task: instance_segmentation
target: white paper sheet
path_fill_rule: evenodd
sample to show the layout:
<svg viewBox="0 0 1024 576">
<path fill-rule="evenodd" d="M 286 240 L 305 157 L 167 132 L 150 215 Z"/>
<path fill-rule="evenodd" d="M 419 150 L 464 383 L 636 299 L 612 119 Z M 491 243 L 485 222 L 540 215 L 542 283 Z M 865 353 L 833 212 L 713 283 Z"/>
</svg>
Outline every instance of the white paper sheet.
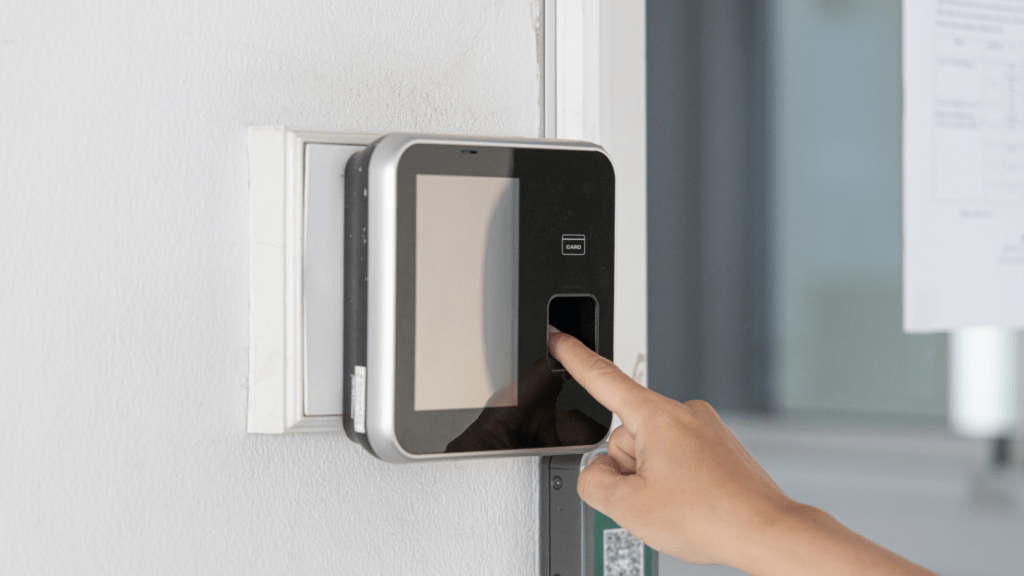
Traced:
<svg viewBox="0 0 1024 576">
<path fill-rule="evenodd" d="M 909 332 L 942 331 L 974 326 L 1024 327 L 1024 0 L 903 0 L 904 141 L 904 329 Z"/>
</svg>

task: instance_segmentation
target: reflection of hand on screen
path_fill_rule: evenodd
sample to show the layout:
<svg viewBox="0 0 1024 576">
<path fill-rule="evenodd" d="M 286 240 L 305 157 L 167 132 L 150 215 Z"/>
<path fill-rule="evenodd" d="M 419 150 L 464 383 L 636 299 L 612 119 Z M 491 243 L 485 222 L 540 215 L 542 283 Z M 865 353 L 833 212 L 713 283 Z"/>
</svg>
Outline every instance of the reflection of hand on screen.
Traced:
<svg viewBox="0 0 1024 576">
<path fill-rule="evenodd" d="M 498 391 L 495 395 L 509 394 L 508 389 L 518 390 L 518 405 L 506 406 L 503 399 L 488 404 L 497 406 L 483 409 L 480 415 L 463 433 L 447 445 L 446 452 L 466 452 L 488 450 L 514 449 L 528 447 L 552 447 L 595 444 L 602 439 L 608 429 L 578 410 L 562 411 L 555 405 L 567 377 L 564 372 L 554 372 L 555 363 L 545 355 L 536 362 L 520 379 L 517 386 L 511 386 Z"/>
</svg>

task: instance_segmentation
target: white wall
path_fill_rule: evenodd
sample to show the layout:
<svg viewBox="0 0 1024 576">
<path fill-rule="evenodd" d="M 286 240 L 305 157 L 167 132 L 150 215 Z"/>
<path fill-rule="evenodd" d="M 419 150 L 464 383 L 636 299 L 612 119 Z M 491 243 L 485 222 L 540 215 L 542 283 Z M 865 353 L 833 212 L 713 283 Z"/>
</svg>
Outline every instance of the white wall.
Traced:
<svg viewBox="0 0 1024 576">
<path fill-rule="evenodd" d="M 293 1 L 65 2 L 0 0 L 0 420 L 0 573 L 7 574 L 535 574 L 537 561 L 536 458 L 399 467 L 376 462 L 341 435 L 246 436 L 248 224 L 246 126 L 276 124 L 368 132 L 395 130 L 537 136 L 541 127 L 536 3 L 529 0 Z"/>
</svg>

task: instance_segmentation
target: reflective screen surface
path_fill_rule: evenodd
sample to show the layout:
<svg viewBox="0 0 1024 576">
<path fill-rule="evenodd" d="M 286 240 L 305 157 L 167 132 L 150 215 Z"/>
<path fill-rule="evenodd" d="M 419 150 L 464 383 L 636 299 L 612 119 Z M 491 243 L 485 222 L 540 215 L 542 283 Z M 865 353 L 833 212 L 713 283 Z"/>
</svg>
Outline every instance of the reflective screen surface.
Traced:
<svg viewBox="0 0 1024 576">
<path fill-rule="evenodd" d="M 599 151 L 427 144 L 413 144 L 402 153 L 397 172 L 395 303 L 395 436 L 403 450 L 417 454 L 518 450 L 593 445 L 607 434 L 612 415 L 547 356 L 548 304 L 554 296 L 590 295 L 594 298 L 595 334 L 601 334 L 600 355 L 614 358 L 614 171 L 606 155 Z M 563 238 L 570 234 L 584 251 L 566 254 Z"/>
<path fill-rule="evenodd" d="M 416 178 L 415 371 L 414 410 L 420 411 L 517 406 L 518 278 L 519 178 L 418 174 Z"/>
</svg>

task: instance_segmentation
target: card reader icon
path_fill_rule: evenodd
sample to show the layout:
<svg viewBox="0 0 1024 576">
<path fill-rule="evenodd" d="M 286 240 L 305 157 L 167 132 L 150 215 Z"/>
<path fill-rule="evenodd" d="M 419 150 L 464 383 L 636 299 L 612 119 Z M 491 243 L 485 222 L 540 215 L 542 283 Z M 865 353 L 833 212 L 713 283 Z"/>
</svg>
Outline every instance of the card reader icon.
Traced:
<svg viewBox="0 0 1024 576">
<path fill-rule="evenodd" d="M 585 255 L 585 235 L 579 234 L 565 234 L 561 236 L 562 246 L 562 254 L 567 256 L 572 255 Z"/>
</svg>

